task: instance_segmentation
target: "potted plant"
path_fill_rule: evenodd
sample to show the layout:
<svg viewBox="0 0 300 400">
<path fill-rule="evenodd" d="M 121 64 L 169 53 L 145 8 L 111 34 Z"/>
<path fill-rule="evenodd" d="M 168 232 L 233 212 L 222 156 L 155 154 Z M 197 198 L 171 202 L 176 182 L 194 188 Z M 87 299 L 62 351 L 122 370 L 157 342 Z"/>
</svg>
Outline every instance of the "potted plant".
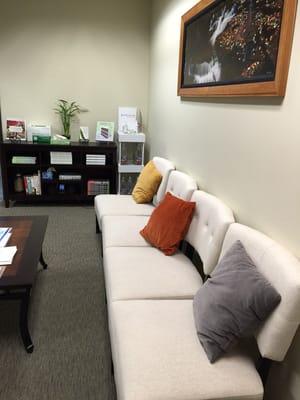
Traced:
<svg viewBox="0 0 300 400">
<path fill-rule="evenodd" d="M 63 126 L 64 131 L 63 136 L 64 136 L 68 139 L 70 139 L 71 135 L 70 134 L 70 127 L 72 118 L 77 114 L 81 112 L 81 109 L 79 105 L 74 101 L 69 103 L 69 102 L 63 99 L 59 99 L 57 103 L 57 107 L 53 109 L 57 112 L 56 113 L 60 116 Z"/>
</svg>

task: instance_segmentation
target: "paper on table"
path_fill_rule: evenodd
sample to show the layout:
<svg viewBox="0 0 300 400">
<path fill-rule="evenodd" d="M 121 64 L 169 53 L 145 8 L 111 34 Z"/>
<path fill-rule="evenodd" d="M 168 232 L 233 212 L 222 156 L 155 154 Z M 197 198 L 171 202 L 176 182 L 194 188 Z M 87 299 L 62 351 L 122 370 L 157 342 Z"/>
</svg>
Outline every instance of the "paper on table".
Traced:
<svg viewBox="0 0 300 400">
<path fill-rule="evenodd" d="M 11 229 L 12 228 L 5 227 L 0 227 L 0 241 Z"/>
<path fill-rule="evenodd" d="M 0 248 L 0 266 L 9 265 L 11 264 L 15 254 L 17 251 L 17 247 L 15 246 L 7 246 L 9 247 L 4 247 Z"/>
<path fill-rule="evenodd" d="M 7 233 L 0 241 L 0 248 L 6 246 L 6 245 L 8 242 L 12 234 L 13 233 Z"/>
</svg>

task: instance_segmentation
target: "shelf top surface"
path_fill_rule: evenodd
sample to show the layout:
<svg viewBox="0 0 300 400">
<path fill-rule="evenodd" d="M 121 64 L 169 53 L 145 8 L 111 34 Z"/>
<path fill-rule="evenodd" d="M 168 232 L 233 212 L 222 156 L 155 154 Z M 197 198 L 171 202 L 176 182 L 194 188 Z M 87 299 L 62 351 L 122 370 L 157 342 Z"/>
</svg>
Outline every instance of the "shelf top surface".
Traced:
<svg viewBox="0 0 300 400">
<path fill-rule="evenodd" d="M 105 148 L 109 149 L 113 149 L 117 147 L 117 144 L 114 142 L 92 142 L 86 143 L 72 142 L 69 144 L 59 144 L 39 143 L 35 143 L 27 141 L 21 142 L 2 141 L 0 145 L 5 146 L 11 147 L 15 147 L 17 146 L 21 148 L 32 147 L 37 148 L 42 147 L 52 149 L 79 149 L 77 150 L 84 149 L 94 149 L 101 148 L 101 149 Z"/>
</svg>

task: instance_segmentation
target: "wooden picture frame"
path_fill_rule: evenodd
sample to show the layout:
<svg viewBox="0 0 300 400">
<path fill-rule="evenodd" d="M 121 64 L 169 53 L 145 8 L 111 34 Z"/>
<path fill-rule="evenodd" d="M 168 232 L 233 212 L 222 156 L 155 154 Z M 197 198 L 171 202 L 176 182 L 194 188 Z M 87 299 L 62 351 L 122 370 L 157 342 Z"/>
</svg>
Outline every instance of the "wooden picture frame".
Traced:
<svg viewBox="0 0 300 400">
<path fill-rule="evenodd" d="M 258 14 L 259 1 L 225 0 L 202 0 L 182 16 L 178 80 L 178 95 L 182 97 L 221 97 L 260 96 L 278 96 L 283 97 L 285 94 L 290 60 L 297 6 L 297 0 L 273 0 L 275 12 L 272 21 L 266 13 L 266 23 L 259 19 L 257 15 L 264 16 L 263 11 Z M 248 49 L 250 44 L 251 51 L 244 51 L 246 55 L 250 54 L 249 59 L 242 57 L 239 47 L 240 43 Z M 218 48 L 225 62 L 219 62 L 217 53 Z M 250 3 L 255 4 L 255 8 L 243 11 L 242 8 L 249 7 Z M 260 23 L 260 28 L 266 26 L 266 36 L 262 36 L 262 31 L 258 27 Z M 258 48 L 257 42 L 264 37 L 263 45 Z M 225 29 L 218 34 L 220 26 Z M 209 46 L 213 47 L 211 57 Z M 227 72 L 227 80 L 222 78 Z M 249 36 L 249 24 L 251 24 L 251 31 Z M 249 20 L 245 21 L 245 14 Z M 273 28 L 273 35 L 269 32 Z M 218 45 L 217 52 L 214 46 Z"/>
</svg>

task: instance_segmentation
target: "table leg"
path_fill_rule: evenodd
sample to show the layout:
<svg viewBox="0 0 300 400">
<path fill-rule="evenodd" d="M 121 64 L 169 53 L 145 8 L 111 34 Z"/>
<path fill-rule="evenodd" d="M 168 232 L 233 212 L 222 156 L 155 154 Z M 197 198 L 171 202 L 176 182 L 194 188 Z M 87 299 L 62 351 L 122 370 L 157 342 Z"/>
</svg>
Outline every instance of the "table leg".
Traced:
<svg viewBox="0 0 300 400">
<path fill-rule="evenodd" d="M 47 269 L 48 266 L 45 261 L 43 255 L 42 251 L 41 250 L 40 258 L 39 260 L 44 269 Z"/>
<path fill-rule="evenodd" d="M 26 291 L 22 297 L 21 299 L 20 312 L 20 330 L 22 339 L 25 349 L 28 353 L 32 353 L 34 348 L 28 328 L 28 312 L 30 296 L 30 289 L 26 289 Z"/>
</svg>

